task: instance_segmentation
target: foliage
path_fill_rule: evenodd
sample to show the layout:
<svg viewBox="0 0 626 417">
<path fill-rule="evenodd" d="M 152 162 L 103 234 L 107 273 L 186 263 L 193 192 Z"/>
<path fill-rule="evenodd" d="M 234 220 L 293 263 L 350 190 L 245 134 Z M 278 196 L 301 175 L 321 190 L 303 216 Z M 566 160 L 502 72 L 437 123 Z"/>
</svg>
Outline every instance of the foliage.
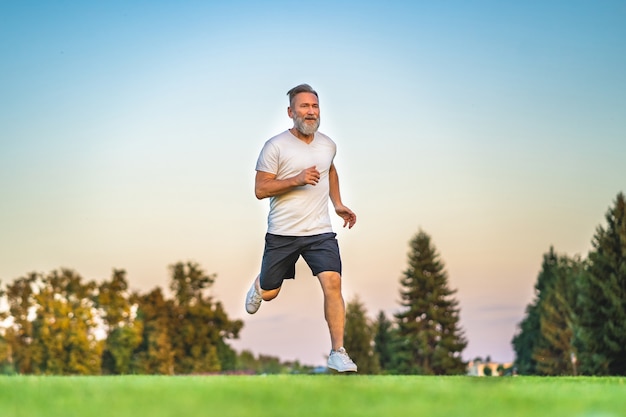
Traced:
<svg viewBox="0 0 626 417">
<path fill-rule="evenodd" d="M 540 321 L 539 310 L 535 301 L 527 306 L 524 318 L 518 325 L 517 331 L 512 340 L 512 343 L 515 354 L 515 366 L 520 375 L 534 375 L 537 371 L 537 363 L 533 353 L 539 337 L 540 327 Z"/>
<path fill-rule="evenodd" d="M 262 354 L 257 357 L 249 350 L 244 350 L 238 355 L 236 355 L 236 365 L 233 372 L 237 374 L 307 374 L 312 373 L 313 367 L 301 365 L 299 361 L 291 362 L 281 362 L 280 358 Z"/>
<path fill-rule="evenodd" d="M 38 280 L 38 274 L 32 273 L 25 277 L 18 278 L 11 284 L 7 286 L 3 293 L 6 298 L 9 309 L 7 316 L 10 322 L 9 326 L 5 329 L 5 337 L 8 347 L 8 355 L 7 362 L 12 363 L 16 372 L 21 373 L 33 373 L 32 358 L 33 352 L 30 346 L 33 340 L 33 327 L 32 318 L 28 316 L 35 303 L 34 283 Z"/>
<path fill-rule="evenodd" d="M 11 374 L 15 373 L 15 370 L 11 361 L 11 357 L 10 346 L 4 337 L 0 334 L 0 375 L 4 375 Z"/>
<path fill-rule="evenodd" d="M 588 273 L 584 275 L 580 281 L 579 290 L 580 328 L 576 338 L 576 345 L 579 351 L 580 371 L 585 374 L 594 375 L 626 375 L 626 200 L 623 193 L 619 193 L 612 208 L 607 211 L 605 218 L 607 223 L 606 227 L 598 226 L 592 241 L 593 249 L 589 254 Z"/>
<path fill-rule="evenodd" d="M 346 323 L 344 341 L 344 346 L 358 367 L 358 372 L 364 374 L 375 374 L 380 372 L 379 361 L 374 346 L 374 326 L 367 317 L 367 312 L 364 305 L 357 296 L 346 305 Z"/>
<path fill-rule="evenodd" d="M 614 204 L 606 214 L 606 227 L 598 226 L 592 241 L 593 248 L 586 260 L 556 254 L 553 248 L 544 256 L 542 267 L 535 286 L 535 298 L 527 307 L 525 315 L 512 342 L 516 355 L 516 365 L 520 374 L 553 375 L 626 375 L 626 203 L 623 193 L 619 193 Z"/>
<path fill-rule="evenodd" d="M 100 309 L 101 317 L 107 332 L 103 354 L 102 373 L 107 374 L 126 374 L 131 372 L 133 353 L 141 342 L 141 323 L 136 321 L 132 313 L 133 307 L 129 299 L 128 288 L 125 270 L 114 270 L 111 280 L 102 282 L 98 287 L 97 293 L 94 297 L 97 305 Z"/>
<path fill-rule="evenodd" d="M 11 285 L 7 286 L 6 295 L 12 324 L 6 329 L 6 339 L 9 345 L 10 355 L 9 362 L 13 363 L 14 369 L 21 373 L 46 374 L 98 374 L 100 370 L 102 344 L 97 339 L 94 331 L 95 325 L 94 304 L 91 298 L 95 286 L 94 282 L 83 283 L 82 278 L 72 270 L 62 269 L 46 275 L 33 273 L 18 279 Z"/>
<path fill-rule="evenodd" d="M 459 325 L 459 313 L 458 302 L 453 296 L 456 291 L 448 288 L 448 279 L 444 265 L 431 241 L 430 236 L 420 230 L 410 242 L 410 251 L 408 255 L 408 267 L 400 281 L 401 285 L 400 293 L 403 310 L 395 315 L 398 327 L 398 336 L 401 341 L 398 352 L 399 372 L 409 374 L 444 375 L 465 373 L 466 367 L 460 355 L 467 343 Z"/>
<path fill-rule="evenodd" d="M 172 301 L 166 300 L 160 288 L 156 288 L 147 294 L 133 294 L 132 300 L 137 306 L 137 321 L 142 331 L 141 342 L 134 352 L 132 368 L 133 373 L 146 374 L 160 374 L 169 375 L 174 374 L 174 353 L 170 339 L 170 334 L 175 329 L 170 329 L 171 317 L 173 313 Z"/>
<path fill-rule="evenodd" d="M 394 326 L 393 322 L 389 320 L 383 311 L 380 311 L 375 322 L 374 350 L 378 358 L 381 372 L 386 373 L 395 373 L 396 357 L 396 353 L 398 342 L 397 330 Z"/>
<path fill-rule="evenodd" d="M 87 375 L 110 374 L 146 373 L 162 374 L 215 372 L 236 367 L 237 355 L 225 340 L 235 338 L 244 324 L 239 320 L 230 320 L 220 302 L 214 301 L 208 292 L 215 279 L 214 275 L 206 275 L 196 263 L 177 263 L 171 267 L 172 275 L 171 288 L 175 297 L 168 301 L 159 288 L 145 295 L 129 293 L 125 270 L 114 270 L 111 279 L 97 285 L 94 281 L 84 282 L 78 274 L 68 268 L 46 274 L 33 273 L 15 280 L 0 293 L 5 298 L 9 308 L 0 318 L 7 323 L 0 339 L 0 372 L 16 372 L 24 374 Z"/>
<path fill-rule="evenodd" d="M 576 302 L 577 293 L 576 288 L 577 282 L 584 272 L 584 263 L 578 258 L 570 258 L 561 255 L 557 260 L 554 271 L 554 279 L 550 288 L 545 290 L 545 296 L 541 305 L 540 320 L 540 334 L 533 355 L 537 363 L 537 372 L 541 375 L 557 376 L 562 375 L 576 375 L 575 359 L 577 354 L 573 344 L 575 332 L 579 329 Z"/>
<path fill-rule="evenodd" d="M 173 372 L 182 374 L 193 373 L 217 372 L 221 370 L 221 365 L 218 353 L 218 343 L 225 338 L 236 338 L 243 324 L 240 320 L 230 321 L 221 303 L 213 301 L 206 291 L 214 282 L 215 276 L 206 275 L 202 269 L 195 263 L 177 263 L 171 267 L 172 277 L 170 288 L 175 294 L 172 310 L 172 324 L 170 336 L 175 359 Z"/>
<path fill-rule="evenodd" d="M 526 316 L 518 326 L 518 330 L 512 341 L 516 356 L 515 363 L 519 374 L 556 375 L 572 375 L 576 373 L 572 359 L 576 357 L 576 351 L 573 345 L 574 335 L 578 327 L 578 321 L 576 304 L 577 290 L 577 283 L 584 272 L 584 262 L 578 257 L 571 258 L 556 253 L 552 246 L 543 257 L 542 266 L 535 285 L 535 297 L 532 303 L 526 308 Z"/>
</svg>

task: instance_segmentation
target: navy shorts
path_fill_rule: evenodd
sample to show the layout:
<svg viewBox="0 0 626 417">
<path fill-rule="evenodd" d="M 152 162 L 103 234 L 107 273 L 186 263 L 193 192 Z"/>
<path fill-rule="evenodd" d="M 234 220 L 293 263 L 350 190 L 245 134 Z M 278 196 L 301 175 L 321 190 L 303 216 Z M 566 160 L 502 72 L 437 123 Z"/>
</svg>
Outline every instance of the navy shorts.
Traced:
<svg viewBox="0 0 626 417">
<path fill-rule="evenodd" d="M 260 275 L 260 287 L 265 290 L 272 290 L 281 287 L 283 280 L 295 278 L 295 264 L 301 255 L 312 271 L 313 276 L 325 271 L 333 271 L 341 274 L 341 261 L 336 234 L 331 232 L 310 236 L 282 236 L 267 233 L 265 237 L 265 246 Z"/>
</svg>

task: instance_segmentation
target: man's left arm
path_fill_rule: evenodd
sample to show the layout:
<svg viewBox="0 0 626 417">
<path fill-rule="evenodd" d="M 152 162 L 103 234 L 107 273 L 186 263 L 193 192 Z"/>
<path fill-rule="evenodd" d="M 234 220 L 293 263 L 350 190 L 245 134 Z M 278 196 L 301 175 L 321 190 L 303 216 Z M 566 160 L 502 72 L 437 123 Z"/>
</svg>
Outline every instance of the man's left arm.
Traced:
<svg viewBox="0 0 626 417">
<path fill-rule="evenodd" d="M 340 192 L 338 175 L 334 163 L 330 165 L 329 174 L 329 196 L 337 214 L 345 221 L 343 227 L 348 226 L 350 230 L 356 222 L 356 214 L 342 203 Z"/>
</svg>

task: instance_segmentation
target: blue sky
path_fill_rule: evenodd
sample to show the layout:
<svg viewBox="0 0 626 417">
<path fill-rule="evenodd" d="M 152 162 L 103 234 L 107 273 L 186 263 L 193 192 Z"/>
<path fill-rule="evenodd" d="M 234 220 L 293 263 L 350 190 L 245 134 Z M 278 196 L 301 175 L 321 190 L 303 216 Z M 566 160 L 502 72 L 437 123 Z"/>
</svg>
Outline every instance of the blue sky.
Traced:
<svg viewBox="0 0 626 417">
<path fill-rule="evenodd" d="M 430 234 L 448 270 L 451 287 L 458 289 L 462 323 L 469 341 L 465 357 L 486 356 L 502 361 L 514 359 L 509 343 L 530 299 L 543 254 L 553 245 L 559 253 L 586 255 L 594 232 L 619 191 L 626 191 L 626 26 L 626 3 L 618 1 L 478 2 L 371 1 L 319 2 L 309 5 L 286 2 L 124 2 L 1 2 L 0 8 L 0 279 L 5 283 L 32 271 L 48 272 L 59 267 L 71 267 L 88 279 L 108 279 L 113 268 L 125 268 L 132 288 L 143 291 L 167 284 L 169 264 L 192 259 L 217 276 L 214 292 L 232 317 L 246 320 L 237 348 L 320 364 L 330 344 L 321 309 L 321 290 L 303 264 L 275 302 L 264 304 L 256 316 L 247 316 L 242 299 L 260 264 L 267 205 L 253 196 L 254 165 L 263 142 L 291 125 L 286 113 L 288 88 L 305 81 L 320 92 L 321 128 L 338 143 L 337 164 L 344 202 L 358 214 L 358 223 L 351 231 L 337 229 L 344 261 L 344 288 L 347 301 L 358 295 L 373 318 L 381 310 L 391 314 L 398 309 L 399 278 L 405 268 L 408 242 L 420 228 Z"/>
</svg>

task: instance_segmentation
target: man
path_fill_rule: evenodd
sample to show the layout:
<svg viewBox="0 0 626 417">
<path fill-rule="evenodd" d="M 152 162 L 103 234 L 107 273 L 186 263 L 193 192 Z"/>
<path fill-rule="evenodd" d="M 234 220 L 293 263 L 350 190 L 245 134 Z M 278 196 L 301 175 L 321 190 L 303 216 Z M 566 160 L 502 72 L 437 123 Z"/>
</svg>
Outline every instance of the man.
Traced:
<svg viewBox="0 0 626 417">
<path fill-rule="evenodd" d="M 337 172 L 333 162 L 337 147 L 329 137 L 317 131 L 320 123 L 320 113 L 318 95 L 308 84 L 301 84 L 288 91 L 289 101 L 288 116 L 293 119 L 293 127 L 266 141 L 256 164 L 255 194 L 258 199 L 270 198 L 270 207 L 261 272 L 254 281 L 246 296 L 246 311 L 252 315 L 258 310 L 262 301 L 270 301 L 278 295 L 284 279 L 295 279 L 295 263 L 302 256 L 320 282 L 324 297 L 324 313 L 329 329 L 332 347 L 328 360 L 328 367 L 341 372 L 357 372 L 357 367 L 347 354 L 343 346 L 345 319 L 345 306 L 341 290 L 341 261 L 336 235 L 332 230 L 328 206 L 328 198 L 332 202 L 336 213 L 344 220 L 344 226 L 353 227 L 356 222 L 356 214 L 342 204 Z"/>
</svg>

